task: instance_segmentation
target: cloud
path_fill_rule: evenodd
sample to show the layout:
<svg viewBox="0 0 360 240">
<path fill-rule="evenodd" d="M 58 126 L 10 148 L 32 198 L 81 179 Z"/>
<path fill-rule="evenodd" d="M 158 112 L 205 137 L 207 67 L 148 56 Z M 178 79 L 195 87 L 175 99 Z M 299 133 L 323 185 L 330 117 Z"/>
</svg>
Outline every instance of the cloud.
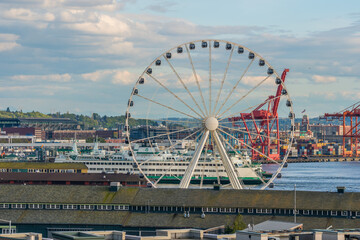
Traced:
<svg viewBox="0 0 360 240">
<path fill-rule="evenodd" d="M 100 70 L 90 73 L 86 73 L 81 75 L 83 79 L 93 81 L 91 82 L 95 82 L 103 80 L 111 74 L 113 74 L 113 71 L 111 70 Z"/>
<path fill-rule="evenodd" d="M 332 76 L 327 76 L 313 75 L 312 78 L 316 83 L 331 83 L 336 82 L 336 77 Z"/>
<path fill-rule="evenodd" d="M 261 85 L 264 86 L 271 86 L 275 85 L 274 79 L 272 77 L 264 76 L 244 76 L 240 83 L 241 83 L 245 85 L 254 87 L 255 86 L 261 82 L 262 82 Z"/>
<path fill-rule="evenodd" d="M 108 81 L 116 85 L 128 85 L 133 84 L 137 81 L 137 76 L 133 73 L 130 72 L 126 70 L 111 70 L 105 69 L 107 70 L 99 70 L 94 72 L 81 74 L 81 77 L 86 80 L 89 80 L 93 82 L 106 82 Z"/>
<path fill-rule="evenodd" d="M 37 13 L 28 9 L 20 8 L 13 8 L 9 10 L 4 12 L 3 15 L 5 18 L 17 20 L 28 21 L 45 21 L 50 22 L 55 20 L 55 18 L 54 14 L 48 12 L 43 14 Z"/>
<path fill-rule="evenodd" d="M 21 46 L 15 41 L 20 37 L 14 34 L 0 34 L 0 52 L 4 51 L 8 51 L 14 49 L 16 47 Z"/>
<path fill-rule="evenodd" d="M 71 29 L 91 34 L 112 35 L 117 35 L 122 37 L 126 37 L 130 35 L 130 30 L 129 26 L 123 19 L 114 17 L 104 14 L 93 13 L 95 14 L 89 14 L 85 20 L 81 22 L 68 24 L 64 24 L 65 27 Z M 67 12 L 67 16 L 62 16 L 68 21 L 73 20 L 69 12 Z"/>
<path fill-rule="evenodd" d="M 67 74 L 59 74 L 41 75 L 16 75 L 11 77 L 12 80 L 23 81 L 34 81 L 38 80 L 41 81 L 60 82 L 67 82 L 71 81 L 72 78 L 70 74 L 66 73 Z"/>
<path fill-rule="evenodd" d="M 129 71 L 124 70 L 122 71 L 116 71 L 112 79 L 112 83 L 115 84 L 126 85 L 130 85 L 135 83 L 137 79 L 137 76 L 134 74 L 129 72 Z"/>
</svg>

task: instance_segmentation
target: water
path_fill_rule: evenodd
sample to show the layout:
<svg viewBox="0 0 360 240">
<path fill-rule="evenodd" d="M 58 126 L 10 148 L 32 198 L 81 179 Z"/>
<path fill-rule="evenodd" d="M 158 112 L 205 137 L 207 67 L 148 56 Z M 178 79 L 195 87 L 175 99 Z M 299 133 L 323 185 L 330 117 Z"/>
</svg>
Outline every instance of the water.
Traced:
<svg viewBox="0 0 360 240">
<path fill-rule="evenodd" d="M 282 172 L 282 178 L 277 179 L 274 181 L 275 185 L 274 190 L 293 190 L 296 183 L 296 190 L 315 191 L 324 191 L 335 192 L 337 186 L 345 186 L 347 192 L 360 192 L 360 162 L 315 162 L 313 163 L 290 163 L 287 168 L 284 168 Z M 272 172 L 277 167 L 273 164 L 263 164 L 263 170 Z"/>
</svg>

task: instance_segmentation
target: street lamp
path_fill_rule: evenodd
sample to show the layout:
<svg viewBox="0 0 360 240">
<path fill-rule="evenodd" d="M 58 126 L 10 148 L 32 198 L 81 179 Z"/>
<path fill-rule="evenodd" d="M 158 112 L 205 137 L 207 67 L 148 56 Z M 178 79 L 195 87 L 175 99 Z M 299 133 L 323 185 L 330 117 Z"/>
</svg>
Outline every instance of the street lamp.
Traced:
<svg viewBox="0 0 360 240">
<path fill-rule="evenodd" d="M 9 223 L 9 234 L 12 234 L 11 227 L 11 220 L 8 220 L 0 219 L 0 221 L 7 222 Z"/>
</svg>

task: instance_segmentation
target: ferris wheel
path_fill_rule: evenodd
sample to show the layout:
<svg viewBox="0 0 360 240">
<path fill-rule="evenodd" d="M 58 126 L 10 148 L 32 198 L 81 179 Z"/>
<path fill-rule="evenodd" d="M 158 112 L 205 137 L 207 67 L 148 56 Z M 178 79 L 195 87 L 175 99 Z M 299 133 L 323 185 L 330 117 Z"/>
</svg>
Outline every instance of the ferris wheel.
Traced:
<svg viewBox="0 0 360 240">
<path fill-rule="evenodd" d="M 169 49 L 156 58 L 144 71 L 138 79 L 133 88 L 127 105 L 125 126 L 126 140 L 129 158 L 133 160 L 134 173 L 140 173 L 153 188 L 168 184 L 181 188 L 205 187 L 215 183 L 231 188 L 238 189 L 253 187 L 264 189 L 273 186 L 276 178 L 281 176 L 281 170 L 285 166 L 293 140 L 295 117 L 291 100 L 285 85 L 286 70 L 280 76 L 265 59 L 255 52 L 241 45 L 228 41 L 208 39 L 188 42 Z M 271 174 L 265 173 L 258 162 L 274 164 L 274 170 Z"/>
</svg>

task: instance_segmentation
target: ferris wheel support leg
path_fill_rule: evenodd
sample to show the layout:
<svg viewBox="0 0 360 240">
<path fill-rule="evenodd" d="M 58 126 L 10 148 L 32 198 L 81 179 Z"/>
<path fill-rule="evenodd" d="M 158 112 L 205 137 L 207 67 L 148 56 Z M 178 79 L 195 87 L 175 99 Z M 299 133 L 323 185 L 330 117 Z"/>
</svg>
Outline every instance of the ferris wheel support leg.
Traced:
<svg viewBox="0 0 360 240">
<path fill-rule="evenodd" d="M 234 166 L 229 158 L 223 145 L 218 135 L 217 131 L 213 131 L 214 141 L 215 139 L 216 146 L 221 156 L 221 159 L 223 163 L 223 165 L 228 176 L 233 189 L 243 189 L 243 188 L 237 176 Z"/>
<path fill-rule="evenodd" d="M 209 130 L 205 130 L 205 131 L 201 139 L 200 140 L 196 150 L 190 163 L 184 174 L 179 186 L 181 188 L 188 188 L 189 185 L 195 169 L 197 165 L 199 159 L 201 155 L 203 149 L 208 138 L 209 134 Z"/>
</svg>

